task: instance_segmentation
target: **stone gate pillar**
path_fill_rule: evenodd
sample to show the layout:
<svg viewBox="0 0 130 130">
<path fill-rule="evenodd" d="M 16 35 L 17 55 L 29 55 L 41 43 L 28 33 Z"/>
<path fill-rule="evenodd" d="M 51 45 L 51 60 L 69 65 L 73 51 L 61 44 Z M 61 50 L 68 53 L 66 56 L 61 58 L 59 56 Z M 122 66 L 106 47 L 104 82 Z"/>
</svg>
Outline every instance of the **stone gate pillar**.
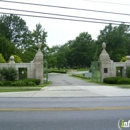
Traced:
<svg viewBox="0 0 130 130">
<path fill-rule="evenodd" d="M 40 49 L 41 47 L 41 43 L 38 43 L 38 50 L 34 58 L 34 65 L 35 71 L 34 69 L 35 73 L 35 78 L 42 80 L 41 81 L 41 83 L 45 82 L 43 80 L 44 71 L 43 73 L 43 54 Z"/>
<path fill-rule="evenodd" d="M 109 77 L 114 76 L 114 73 L 112 73 L 116 71 L 112 69 L 114 69 L 113 65 L 113 61 L 110 59 L 109 55 L 105 49 L 106 48 L 106 44 L 104 42 L 102 45 L 103 49 L 100 55 L 100 70 L 101 78 L 101 82 L 103 82 L 103 79 Z"/>
</svg>

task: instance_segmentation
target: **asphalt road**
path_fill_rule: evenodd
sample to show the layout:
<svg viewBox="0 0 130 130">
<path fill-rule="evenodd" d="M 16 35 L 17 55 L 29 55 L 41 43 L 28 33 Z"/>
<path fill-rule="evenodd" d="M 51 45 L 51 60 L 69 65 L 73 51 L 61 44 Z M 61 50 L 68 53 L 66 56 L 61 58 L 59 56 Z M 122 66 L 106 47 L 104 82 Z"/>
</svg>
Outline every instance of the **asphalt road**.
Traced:
<svg viewBox="0 0 130 130">
<path fill-rule="evenodd" d="M 72 86 L 70 85 L 75 86 L 98 86 L 98 84 L 87 82 L 86 82 L 82 80 L 80 80 L 74 77 L 68 76 L 68 74 L 62 74 L 53 73 L 49 74 L 49 80 L 53 83 L 49 86 Z M 80 73 L 82 72 L 78 72 L 76 73 Z"/>
<path fill-rule="evenodd" d="M 16 94 L 14 93 L 6 93 L 6 98 L 0 98 L 0 130 L 119 130 L 118 126 L 118 122 L 120 119 L 124 119 L 126 123 L 126 121 L 130 120 L 130 97 L 125 96 L 127 90 L 124 91 L 121 89 L 114 88 L 112 87 L 102 86 L 92 83 L 88 83 L 82 80 L 79 80 L 75 78 L 71 77 L 67 75 L 56 74 L 52 74 L 48 76 L 53 83 L 49 86 L 45 88 L 38 92 L 33 92 L 30 98 L 15 98 L 7 98 L 11 94 Z M 112 93 L 112 95 L 116 95 L 116 93 L 120 93 L 121 96 L 124 92 L 125 97 L 116 96 L 116 97 L 110 96 L 112 97 L 107 97 Z M 39 94 L 43 95 L 46 94 L 50 94 L 49 98 L 43 97 L 38 98 Z M 71 95 L 73 94 L 73 97 L 67 97 L 68 93 Z M 33 94 L 35 97 L 37 93 L 37 98 L 33 97 Z M 87 96 L 91 93 L 91 97 Z M 3 92 L 1 96 L 5 94 Z M 51 94 L 55 94 L 52 97 Z M 18 94 L 23 94 L 21 93 L 15 93 Z M 25 94 L 30 94 L 28 93 L 22 93 Z M 64 98 L 62 97 L 64 93 Z M 82 97 L 82 93 L 84 96 Z"/>
<path fill-rule="evenodd" d="M 117 125 L 119 120 L 122 118 L 126 121 L 130 120 L 130 97 L 110 97 L 112 98 L 105 97 L 99 98 L 0 98 L 0 130 L 119 130 Z"/>
</svg>

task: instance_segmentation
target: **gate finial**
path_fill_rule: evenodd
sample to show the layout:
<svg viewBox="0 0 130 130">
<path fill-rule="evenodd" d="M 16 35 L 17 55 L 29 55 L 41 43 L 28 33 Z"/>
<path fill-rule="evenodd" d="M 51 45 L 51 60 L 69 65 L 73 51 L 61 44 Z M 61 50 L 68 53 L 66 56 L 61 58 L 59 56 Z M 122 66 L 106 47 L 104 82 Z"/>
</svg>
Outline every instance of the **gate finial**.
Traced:
<svg viewBox="0 0 130 130">
<path fill-rule="evenodd" d="M 103 42 L 102 47 L 104 50 L 106 48 L 106 44 L 107 43 Z"/>
</svg>

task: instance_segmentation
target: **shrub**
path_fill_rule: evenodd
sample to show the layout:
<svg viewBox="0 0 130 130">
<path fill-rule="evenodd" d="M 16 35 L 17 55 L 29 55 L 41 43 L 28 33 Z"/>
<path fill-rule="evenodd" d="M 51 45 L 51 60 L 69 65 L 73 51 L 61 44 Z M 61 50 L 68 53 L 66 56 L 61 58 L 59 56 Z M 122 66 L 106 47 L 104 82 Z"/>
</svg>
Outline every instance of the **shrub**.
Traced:
<svg viewBox="0 0 130 130">
<path fill-rule="evenodd" d="M 0 52 L 0 63 L 6 63 L 5 59 L 4 58 Z"/>
<path fill-rule="evenodd" d="M 28 82 L 28 86 L 35 86 L 36 85 L 35 82 Z"/>
<path fill-rule="evenodd" d="M 57 68 L 57 70 L 55 69 L 52 69 L 48 70 L 48 73 L 65 73 L 63 74 L 67 73 L 67 70 L 63 70 L 62 68 L 62 70 L 58 70 Z M 44 73 L 45 73 L 45 72 L 44 71 Z"/>
<path fill-rule="evenodd" d="M 118 77 L 111 77 L 107 78 L 104 78 L 103 82 L 105 83 L 112 84 L 130 84 L 130 78 Z"/>
<path fill-rule="evenodd" d="M 118 80 L 117 83 L 120 84 L 130 84 L 130 79 L 128 78 L 122 78 Z"/>
<path fill-rule="evenodd" d="M 120 77 L 110 77 L 108 78 L 104 78 L 103 81 L 104 83 L 113 84 L 117 84 L 118 80 L 122 78 Z"/>
<path fill-rule="evenodd" d="M 19 80 L 11 82 L 11 86 L 26 86 L 26 83 L 25 82 L 21 80 Z"/>
<path fill-rule="evenodd" d="M 0 73 L 2 77 L 4 77 L 5 80 L 14 81 L 17 77 L 17 72 L 14 68 L 10 67 L 8 68 L 4 68 L 0 69 Z"/>
<path fill-rule="evenodd" d="M 16 55 L 11 55 L 15 57 L 14 58 L 15 63 L 22 63 L 22 61 L 20 57 Z"/>
<path fill-rule="evenodd" d="M 11 81 L 1 81 L 0 86 L 10 86 L 11 85 Z"/>
<path fill-rule="evenodd" d="M 127 67 L 126 71 L 126 75 L 129 79 L 130 77 L 130 67 Z"/>
<path fill-rule="evenodd" d="M 3 86 L 5 84 L 2 82 L 0 82 L 0 86 Z"/>
<path fill-rule="evenodd" d="M 42 80 L 38 79 L 28 78 L 29 79 L 25 79 L 22 81 L 26 82 L 27 86 L 29 82 L 32 82 L 36 84 L 37 85 L 39 85 L 41 81 Z"/>
</svg>

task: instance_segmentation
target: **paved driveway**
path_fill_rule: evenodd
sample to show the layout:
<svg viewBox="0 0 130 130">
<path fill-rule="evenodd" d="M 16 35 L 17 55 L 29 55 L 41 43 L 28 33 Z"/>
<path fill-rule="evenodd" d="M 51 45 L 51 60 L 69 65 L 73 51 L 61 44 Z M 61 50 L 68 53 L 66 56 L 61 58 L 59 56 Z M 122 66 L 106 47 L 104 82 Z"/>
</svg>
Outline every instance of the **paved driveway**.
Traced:
<svg viewBox="0 0 130 130">
<path fill-rule="evenodd" d="M 130 89 L 125 89 L 119 88 L 115 86 L 107 86 L 101 85 L 94 83 L 87 82 L 73 77 L 71 77 L 67 74 L 57 74 L 53 73 L 49 75 L 49 77 L 52 82 L 52 84 L 47 87 L 46 87 L 41 90 L 47 91 L 45 92 L 49 91 L 53 94 L 58 95 L 62 97 L 83 97 L 94 96 L 92 97 L 99 96 L 130 96 Z"/>
<path fill-rule="evenodd" d="M 49 74 L 49 80 L 53 83 L 49 86 L 100 86 L 98 84 L 87 82 L 84 81 L 70 76 L 67 74 L 62 74 L 53 73 Z"/>
</svg>

